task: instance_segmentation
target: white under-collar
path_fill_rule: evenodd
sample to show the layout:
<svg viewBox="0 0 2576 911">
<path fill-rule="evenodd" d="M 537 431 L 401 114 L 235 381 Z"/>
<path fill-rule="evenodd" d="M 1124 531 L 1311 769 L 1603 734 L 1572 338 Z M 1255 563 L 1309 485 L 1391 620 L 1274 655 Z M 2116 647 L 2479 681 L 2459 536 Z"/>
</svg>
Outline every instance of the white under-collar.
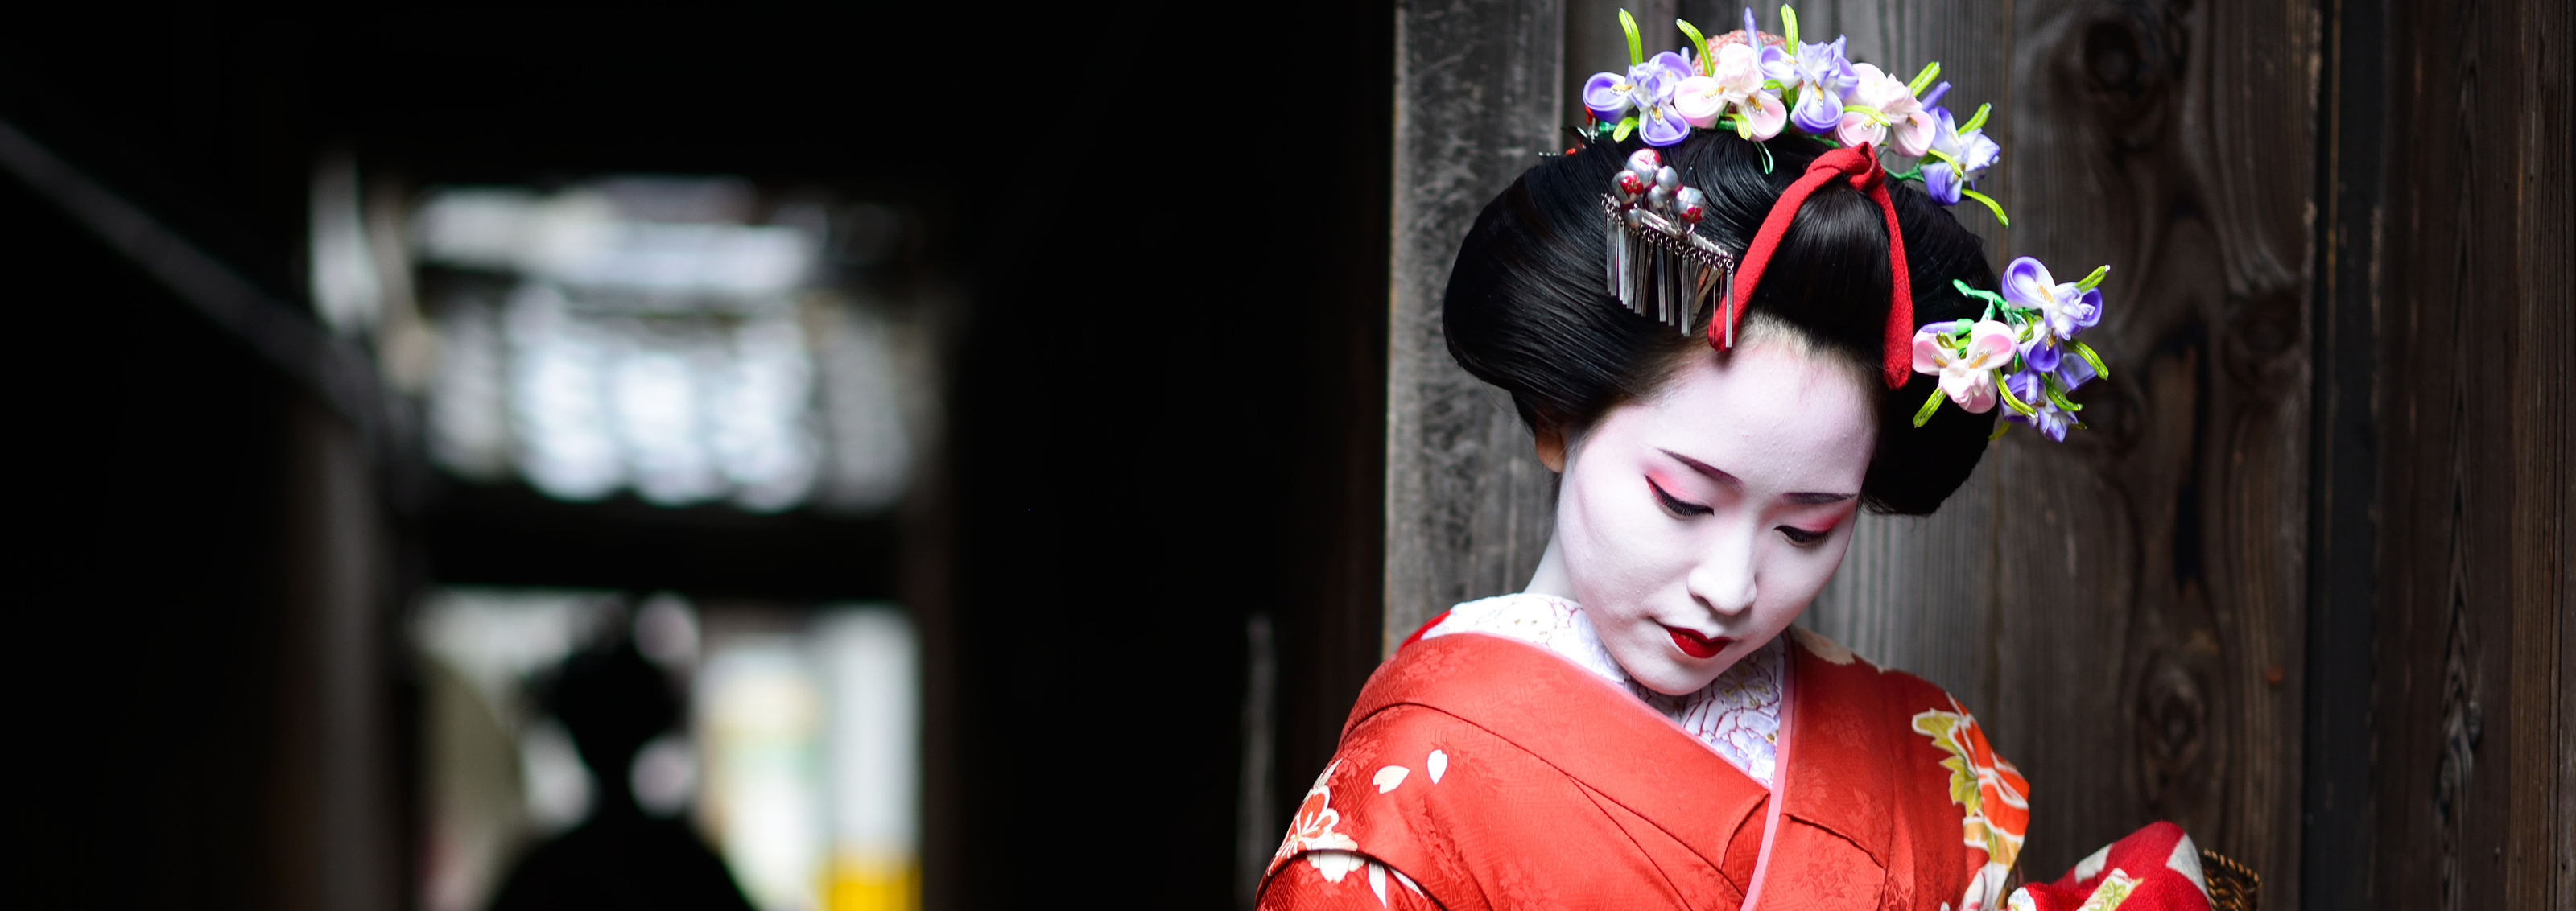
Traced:
<svg viewBox="0 0 2576 911">
<path fill-rule="evenodd" d="M 1769 788 L 1773 780 L 1784 701 L 1786 668 L 1785 637 L 1777 637 L 1745 656 L 1701 690 L 1681 696 L 1667 696 L 1645 688 L 1624 671 L 1601 643 L 1597 632 L 1581 608 L 1571 600 L 1544 594 L 1518 593 L 1462 603 L 1450 609 L 1444 620 L 1422 633 L 1424 639 L 1455 633 L 1478 632 L 1525 641 L 1544 648 L 1621 687 L 1683 728 L 1749 777 Z"/>
</svg>

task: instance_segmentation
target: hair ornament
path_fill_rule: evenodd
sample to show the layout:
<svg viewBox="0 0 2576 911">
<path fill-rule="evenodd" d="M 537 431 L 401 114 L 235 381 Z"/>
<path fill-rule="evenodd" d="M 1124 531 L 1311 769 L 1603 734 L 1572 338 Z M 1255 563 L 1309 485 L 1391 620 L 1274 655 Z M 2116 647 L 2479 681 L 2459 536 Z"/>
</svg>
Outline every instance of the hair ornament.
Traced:
<svg viewBox="0 0 2576 911">
<path fill-rule="evenodd" d="M 1833 149 L 1816 158 L 1802 175 L 1772 205 L 1746 254 L 1739 281 L 1731 281 L 1726 312 L 1711 321 L 1709 334 L 1711 346 L 1731 349 L 1735 324 L 1740 321 L 1770 259 L 1804 202 L 1814 191 L 1837 179 L 1846 181 L 1880 208 L 1887 231 L 1891 284 L 1890 305 L 1884 325 L 1882 378 L 1889 388 L 1900 388 L 1909 380 L 1912 364 L 1907 351 L 1908 332 L 1914 326 L 1910 276 L 1898 217 L 1886 187 L 1886 175 L 1871 144 L 1864 144 Z"/>
<path fill-rule="evenodd" d="M 2006 420 L 2027 424 L 2052 439 L 2062 442 L 2069 427 L 2085 427 L 2075 415 L 2083 409 L 2067 397 L 2074 389 L 2095 378 L 2108 378 L 2109 372 L 2097 353 L 2074 336 L 2099 322 L 2103 305 L 2098 286 L 2110 270 L 2106 264 L 2075 283 L 2056 283 L 2043 263 L 2023 256 L 2006 266 L 2000 294 L 1953 282 L 1963 295 L 1987 302 L 1980 319 L 1927 324 L 1913 334 L 1911 349 L 1912 371 L 1939 376 L 1939 386 L 1915 414 L 1914 426 L 1923 426 L 1946 398 L 1972 414 L 1991 411 L 1999 401 L 2008 408 Z M 1994 434 L 1999 437 L 2009 425 L 1999 423 Z"/>
<path fill-rule="evenodd" d="M 1730 282 L 1735 268 L 1734 256 L 1693 229 L 1705 214 L 1705 199 L 1699 189 L 1682 184 L 1675 169 L 1662 163 L 1660 153 L 1647 147 L 1634 152 L 1614 179 L 1615 194 L 1602 197 L 1607 231 L 1607 291 L 1630 310 L 1688 334 L 1699 309 L 1712 290 Z"/>
<path fill-rule="evenodd" d="M 1609 292 L 1632 311 L 1686 331 L 1714 290 L 1725 307 L 1706 329 L 1712 346 L 1731 349 L 1736 327 L 1775 249 L 1808 196 L 1833 181 L 1846 181 L 1880 209 L 1888 232 L 1892 291 L 1885 331 L 1882 380 L 1899 389 L 1916 373 L 1938 376 L 1937 388 L 1913 418 L 1919 428 L 1946 398 L 1972 414 L 2006 405 L 2006 417 L 2062 442 L 2069 427 L 2083 427 L 2069 392 L 2109 372 L 2096 352 L 2074 337 L 2100 320 L 2102 266 L 2078 282 L 2059 284 L 2035 258 L 2017 258 L 2004 271 L 2001 294 L 1953 282 L 1962 295 L 1987 303 L 1983 317 L 1913 327 L 1913 300 L 1902 235 L 1887 181 L 1912 180 L 1944 207 L 1973 199 L 2009 227 L 2003 207 L 1974 184 L 2001 159 L 2000 145 L 1982 133 L 1993 107 L 1984 104 L 1962 122 L 1940 103 L 1950 88 L 1935 61 L 1904 82 L 1874 65 L 1849 60 L 1843 35 L 1823 44 L 1803 40 L 1793 8 L 1781 7 L 1782 35 L 1762 34 L 1751 8 L 1745 8 L 1740 29 L 1709 38 L 1687 20 L 1674 21 L 1689 46 L 1647 57 L 1632 15 L 1619 11 L 1631 61 L 1625 70 L 1592 75 L 1580 95 L 1590 121 L 1582 136 L 1606 149 L 1635 133 L 1647 147 L 1632 154 L 1602 201 L 1608 233 L 1606 276 Z M 1758 145 L 1793 128 L 1830 148 L 1777 198 L 1739 264 L 1736 256 L 1695 232 L 1705 200 L 1663 161 L 1657 149 L 1680 144 L 1696 129 L 1725 130 Z M 1901 171 L 1881 163 L 1886 151 L 1912 162 Z"/>
<path fill-rule="evenodd" d="M 1981 132 L 1992 106 L 1982 106 L 1963 122 L 1939 105 L 1951 84 L 1939 81 L 1940 63 L 1930 63 L 1905 82 L 1872 64 L 1850 61 L 1843 35 L 1823 44 L 1803 41 L 1793 8 L 1782 6 L 1782 36 L 1760 33 L 1752 8 L 1745 8 L 1740 29 L 1709 38 L 1687 20 L 1674 20 L 1689 46 L 1647 57 L 1634 18 L 1623 9 L 1619 14 L 1631 61 L 1625 71 L 1596 73 L 1580 93 L 1594 132 L 1618 143 L 1636 133 L 1647 146 L 1666 147 L 1685 141 L 1692 129 L 1728 130 L 1750 141 L 1769 140 L 1791 127 L 1833 147 L 1872 147 L 1915 160 L 1904 171 L 1889 170 L 1889 178 L 1921 182 L 1928 195 L 1948 206 L 1973 198 L 2009 225 L 2000 203 L 1974 189 L 1975 180 L 2000 160 L 2000 146 Z"/>
</svg>

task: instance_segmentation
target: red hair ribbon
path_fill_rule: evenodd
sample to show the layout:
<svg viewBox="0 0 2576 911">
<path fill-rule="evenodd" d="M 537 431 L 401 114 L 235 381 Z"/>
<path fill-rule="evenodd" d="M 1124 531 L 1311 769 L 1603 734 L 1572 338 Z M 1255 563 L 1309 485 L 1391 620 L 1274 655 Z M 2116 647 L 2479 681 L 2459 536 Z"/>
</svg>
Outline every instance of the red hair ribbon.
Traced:
<svg viewBox="0 0 2576 911">
<path fill-rule="evenodd" d="M 1725 349 L 1773 252 L 1806 199 L 1817 189 L 1840 177 L 1875 201 L 1885 217 L 1888 233 L 1892 291 L 1883 342 L 1883 378 L 1889 388 L 1902 388 L 1912 374 L 1911 338 L 1914 330 L 1909 274 L 1897 215 L 1885 184 L 1885 173 L 1871 144 L 1831 149 L 1813 161 L 1803 175 L 1782 194 L 1770 210 L 1734 276 L 1727 311 L 1709 325 L 1709 340 L 1713 347 Z"/>
</svg>

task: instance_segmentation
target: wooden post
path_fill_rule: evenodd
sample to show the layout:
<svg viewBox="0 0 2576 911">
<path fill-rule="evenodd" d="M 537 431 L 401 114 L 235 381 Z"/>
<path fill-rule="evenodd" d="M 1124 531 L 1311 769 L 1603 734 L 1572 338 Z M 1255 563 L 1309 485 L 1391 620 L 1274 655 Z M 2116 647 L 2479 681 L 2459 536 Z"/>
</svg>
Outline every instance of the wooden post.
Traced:
<svg viewBox="0 0 2576 911">
<path fill-rule="evenodd" d="M 1544 152 L 1561 149 L 1560 69 L 1564 12 L 1558 0 L 1420 0 L 1398 5 L 1396 138 L 1388 391 L 1384 644 L 1390 649 L 1430 616 L 1459 600 L 1519 590 L 1533 571 L 1552 525 L 1552 482 L 1504 394 L 1469 377 L 1448 355 L 1440 324 L 1440 302 L 1459 243 L 1481 208 Z"/>
<path fill-rule="evenodd" d="M 1844 566 L 1800 622 L 1885 666 L 1906 669 L 1948 689 L 1974 711 L 1996 703 L 1997 566 L 1995 561 L 1997 476 L 1991 451 L 1983 465 L 1935 515 L 1923 518 L 1863 516 Z M 2008 203 L 2027 195 L 2013 168 L 2016 132 L 2012 54 L 2016 44 L 2008 6 L 1945 0 L 1887 1 L 1800 4 L 1801 31 L 1826 36 L 1846 34 L 1851 57 L 1880 64 L 1905 79 L 1926 62 L 1939 61 L 1952 89 L 1942 103 L 1964 118 L 1980 103 L 1992 102 L 1997 113 L 1987 131 L 2006 147 L 2005 166 L 1989 174 L 1980 186 Z M 1984 238 L 1998 268 L 2011 251 L 2012 234 L 1972 203 L 1953 214 Z M 1756 10 L 1765 28 L 1777 28 L 1778 10 L 1774 7 Z"/>
<path fill-rule="evenodd" d="M 2201 844 L 2250 863 L 2266 877 L 2268 906 L 2295 906 L 2308 393 L 2306 314 L 2315 17 L 2309 6 L 2059 1 L 2000 6 L 1968 3 L 1859 2 L 1801 10 L 1815 32 L 1851 34 L 1853 56 L 1911 67 L 1940 58 L 1955 112 L 1991 99 L 2005 158 L 1992 186 L 2015 221 L 2000 232 L 1974 207 L 1953 210 L 1988 236 L 1995 265 L 2028 254 L 2071 276 L 2110 262 L 2109 316 L 2090 338 L 2114 363 L 2114 378 L 2078 393 L 2090 429 L 2056 445 L 2023 430 L 2006 435 L 1963 491 L 1931 519 L 1865 518 L 1850 558 L 1807 622 L 1888 665 L 1921 672 L 1966 700 L 2032 781 L 2034 817 L 2025 875 L 2050 878 L 2092 849 L 2158 817 L 2179 821 Z"/>
<path fill-rule="evenodd" d="M 2570 9 L 2560 0 L 2443 3 L 2391 2 L 2388 39 L 2387 199 L 2367 247 L 2381 328 L 2377 389 L 2381 468 L 2371 810 L 2377 821 L 2369 899 L 2379 908 L 2565 908 L 2576 902 L 2576 614 L 2571 611 L 2569 517 L 2575 515 L 2576 379 L 2567 367 L 2576 339 L 2567 272 L 2576 255 L 2571 168 Z"/>
<path fill-rule="evenodd" d="M 2307 906 L 2355 909 L 2369 904 L 2370 878 L 2351 874 L 2373 864 L 2376 831 L 2371 817 L 2373 642 L 2377 606 L 2375 561 L 2380 531 L 2377 359 L 2382 335 L 2379 262 L 2389 182 L 2386 164 L 2390 110 L 2388 0 L 2328 0 L 2322 28 L 2316 186 L 2318 217 L 2314 280 L 2308 608 L 2303 681 L 2301 895 Z"/>
</svg>

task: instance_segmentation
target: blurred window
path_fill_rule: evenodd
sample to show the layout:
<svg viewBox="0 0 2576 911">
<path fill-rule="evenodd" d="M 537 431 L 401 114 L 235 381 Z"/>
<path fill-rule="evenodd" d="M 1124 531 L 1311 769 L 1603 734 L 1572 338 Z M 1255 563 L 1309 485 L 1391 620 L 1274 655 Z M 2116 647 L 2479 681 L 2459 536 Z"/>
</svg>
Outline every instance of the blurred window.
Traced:
<svg viewBox="0 0 2576 911">
<path fill-rule="evenodd" d="M 380 360 L 397 385 L 424 393 L 431 458 L 453 474 L 485 482 L 518 478 L 557 500 L 592 501 L 624 491 L 665 507 L 720 501 L 761 513 L 811 504 L 842 513 L 876 512 L 900 496 L 913 466 L 927 386 L 908 325 L 843 277 L 883 256 L 901 232 L 902 218 L 880 205 L 841 205 L 774 192 L 736 178 L 614 177 L 547 192 L 521 186 L 434 187 L 410 203 L 362 200 L 353 166 L 327 158 L 315 177 L 312 248 L 314 297 L 324 320 L 342 332 L 375 336 Z"/>
</svg>

